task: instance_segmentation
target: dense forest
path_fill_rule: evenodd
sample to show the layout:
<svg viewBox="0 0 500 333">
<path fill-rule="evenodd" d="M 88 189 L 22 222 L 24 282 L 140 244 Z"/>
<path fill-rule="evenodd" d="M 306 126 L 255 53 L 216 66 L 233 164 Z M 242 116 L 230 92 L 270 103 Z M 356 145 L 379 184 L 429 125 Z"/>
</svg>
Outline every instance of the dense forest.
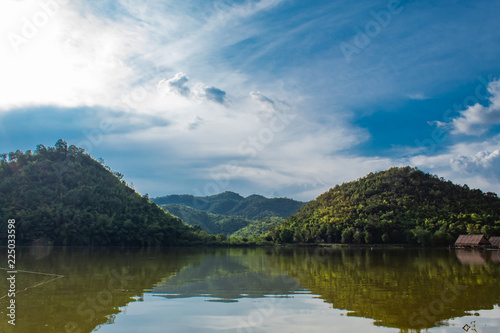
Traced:
<svg viewBox="0 0 500 333">
<path fill-rule="evenodd" d="M 222 234 L 229 236 L 233 233 L 247 226 L 254 221 L 240 216 L 221 215 L 210 213 L 187 206 L 179 204 L 169 204 L 167 205 L 162 205 L 162 207 L 171 214 L 180 218 L 186 223 L 194 227 L 198 226 L 203 230 L 210 234 Z"/>
<path fill-rule="evenodd" d="M 280 217 L 285 218 L 297 212 L 305 203 L 286 198 L 266 198 L 262 196 L 254 194 L 245 198 L 234 192 L 227 191 L 222 193 L 210 196 L 203 197 L 190 195 L 172 195 L 150 199 L 154 202 L 162 207 L 167 208 L 169 204 L 178 204 L 190 207 L 210 213 L 222 215 L 235 216 L 239 216 L 254 220 L 258 220 L 270 217 Z"/>
<path fill-rule="evenodd" d="M 16 219 L 16 241 L 28 244 L 38 239 L 57 245 L 127 245 L 134 246 L 196 244 L 202 242 L 215 241 L 215 236 L 210 236 L 185 224 L 178 218 L 166 213 L 146 196 L 142 196 L 126 184 L 120 172 L 112 172 L 110 168 L 95 160 L 82 149 L 59 139 L 54 148 L 37 145 L 35 153 L 18 151 L 0 155 L 0 230 L 7 230 L 6 226 L 8 219 Z"/>
<path fill-rule="evenodd" d="M 495 193 L 484 193 L 479 190 L 457 185 L 411 167 L 404 167 L 371 174 L 355 181 L 336 186 L 307 204 L 296 214 L 288 218 L 268 233 L 267 238 L 279 243 L 310 243 L 387 244 L 451 245 L 460 234 L 484 234 L 488 237 L 500 234 L 500 200 Z"/>
<path fill-rule="evenodd" d="M 296 213 L 305 203 L 286 198 L 267 198 L 255 194 L 245 198 L 234 192 L 228 191 L 220 194 L 203 197 L 198 197 L 190 195 L 171 195 L 151 199 L 171 214 L 180 218 L 186 223 L 192 226 L 198 226 L 209 234 L 222 234 L 226 236 L 253 237 L 259 236 L 267 232 L 270 227 L 282 222 L 284 218 Z"/>
</svg>

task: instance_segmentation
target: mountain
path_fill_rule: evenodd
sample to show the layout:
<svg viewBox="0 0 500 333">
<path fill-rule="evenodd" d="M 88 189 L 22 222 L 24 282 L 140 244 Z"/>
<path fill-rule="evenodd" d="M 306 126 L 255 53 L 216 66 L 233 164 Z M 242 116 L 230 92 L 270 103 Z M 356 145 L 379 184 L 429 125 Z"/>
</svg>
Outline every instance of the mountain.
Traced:
<svg viewBox="0 0 500 333">
<path fill-rule="evenodd" d="M 28 244 L 36 240 L 44 240 L 55 245 L 130 245 L 134 246 L 188 244 L 200 241 L 200 234 L 177 218 L 165 212 L 145 196 L 140 195 L 122 181 L 123 175 L 118 172 L 113 172 L 84 152 L 84 149 L 68 145 L 65 141 L 59 140 L 54 147 L 37 146 L 36 152 L 28 151 L 24 153 L 20 151 L 0 155 L 0 230 L 7 230 L 7 221 L 15 218 L 16 243 Z"/>
<path fill-rule="evenodd" d="M 171 204 L 179 204 L 210 213 L 222 215 L 239 216 L 254 220 L 277 216 L 285 218 L 297 212 L 305 203 L 286 198 L 268 198 L 258 195 L 252 195 L 245 198 L 234 192 L 227 191 L 216 195 L 202 197 L 190 195 L 170 195 L 162 197 L 153 198 L 152 201 L 162 207 Z"/>
<path fill-rule="evenodd" d="M 387 243 L 433 245 L 451 245 L 460 234 L 472 234 L 483 233 L 488 237 L 500 234 L 500 200 L 495 193 L 484 193 L 479 190 L 457 185 L 436 176 L 425 173 L 415 168 L 403 167 L 370 174 L 355 181 L 336 186 L 307 204 L 296 214 L 286 219 L 283 223 L 278 225 L 268 234 L 267 238 L 282 243 L 351 243 L 364 244 Z"/>
<path fill-rule="evenodd" d="M 285 218 L 297 212 L 305 203 L 285 198 L 267 198 L 255 194 L 245 198 L 234 192 L 228 191 L 220 194 L 203 197 L 198 197 L 190 195 L 171 195 L 152 199 L 151 200 L 170 213 L 180 218 L 186 223 L 192 226 L 198 225 L 209 234 L 221 234 L 245 237 L 258 236 L 268 231 L 269 227 L 274 226 Z"/>
<path fill-rule="evenodd" d="M 261 220 L 253 220 L 246 226 L 232 233 L 231 236 L 236 237 L 260 237 L 268 233 L 271 228 L 275 226 L 284 221 L 284 219 L 280 217 L 268 217 Z"/>
<path fill-rule="evenodd" d="M 188 224 L 193 226 L 198 225 L 206 232 L 213 235 L 222 234 L 228 236 L 237 231 L 249 225 L 255 221 L 239 216 L 234 216 L 215 214 L 210 213 L 180 204 L 169 204 L 167 205 L 162 205 L 169 213 L 180 218 Z"/>
</svg>

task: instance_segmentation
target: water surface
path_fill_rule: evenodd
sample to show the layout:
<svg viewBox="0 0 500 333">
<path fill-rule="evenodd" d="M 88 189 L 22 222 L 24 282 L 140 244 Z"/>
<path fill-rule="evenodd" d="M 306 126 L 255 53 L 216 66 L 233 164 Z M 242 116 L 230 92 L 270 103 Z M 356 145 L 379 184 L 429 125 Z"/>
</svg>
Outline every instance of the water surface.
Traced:
<svg viewBox="0 0 500 333">
<path fill-rule="evenodd" d="M 5 277 L 0 280 L 0 332 L 97 332 L 101 333 L 144 332 L 417 332 L 500 332 L 500 254 L 496 251 L 381 249 L 288 249 L 270 248 L 248 249 L 161 249 L 45 248 L 18 248 L 16 286 L 16 327 L 8 326 L 6 314 L 8 284 Z M 6 248 L 1 248 L 0 259 L 6 265 Z"/>
</svg>

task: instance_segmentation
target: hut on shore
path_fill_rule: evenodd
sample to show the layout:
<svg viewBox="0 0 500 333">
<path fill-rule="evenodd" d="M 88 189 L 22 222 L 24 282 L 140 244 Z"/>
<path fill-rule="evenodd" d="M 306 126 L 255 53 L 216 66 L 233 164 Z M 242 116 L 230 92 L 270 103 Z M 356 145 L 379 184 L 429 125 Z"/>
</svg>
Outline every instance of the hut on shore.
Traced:
<svg viewBox="0 0 500 333">
<path fill-rule="evenodd" d="M 500 249 L 500 237 L 498 236 L 494 237 L 490 237 L 489 241 L 491 244 L 491 245 Z"/>
<path fill-rule="evenodd" d="M 464 248 L 468 248 L 481 247 L 490 246 L 491 244 L 485 237 L 484 235 L 480 234 L 478 235 L 460 235 L 456 241 L 455 243 L 455 247 Z"/>
</svg>

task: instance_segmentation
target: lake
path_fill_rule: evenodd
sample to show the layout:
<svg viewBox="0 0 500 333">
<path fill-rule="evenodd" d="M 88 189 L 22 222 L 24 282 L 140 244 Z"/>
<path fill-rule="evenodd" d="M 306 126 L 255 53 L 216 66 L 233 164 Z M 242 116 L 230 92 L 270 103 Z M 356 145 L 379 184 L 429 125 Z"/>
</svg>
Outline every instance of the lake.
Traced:
<svg viewBox="0 0 500 333">
<path fill-rule="evenodd" d="M 322 332 L 417 332 L 421 331 L 454 333 L 473 332 L 500 332 L 500 256 L 498 251 L 479 251 L 436 249 L 345 249 L 305 248 L 285 249 L 279 248 L 163 249 L 68 248 L 35 247 L 17 249 L 16 300 L 16 326 L 8 325 L 7 308 L 9 303 L 7 273 L 7 248 L 1 248 L 0 257 L 3 277 L 0 281 L 0 332 L 111 333 L 146 332 L 271 332 L 275 333 Z"/>
</svg>

